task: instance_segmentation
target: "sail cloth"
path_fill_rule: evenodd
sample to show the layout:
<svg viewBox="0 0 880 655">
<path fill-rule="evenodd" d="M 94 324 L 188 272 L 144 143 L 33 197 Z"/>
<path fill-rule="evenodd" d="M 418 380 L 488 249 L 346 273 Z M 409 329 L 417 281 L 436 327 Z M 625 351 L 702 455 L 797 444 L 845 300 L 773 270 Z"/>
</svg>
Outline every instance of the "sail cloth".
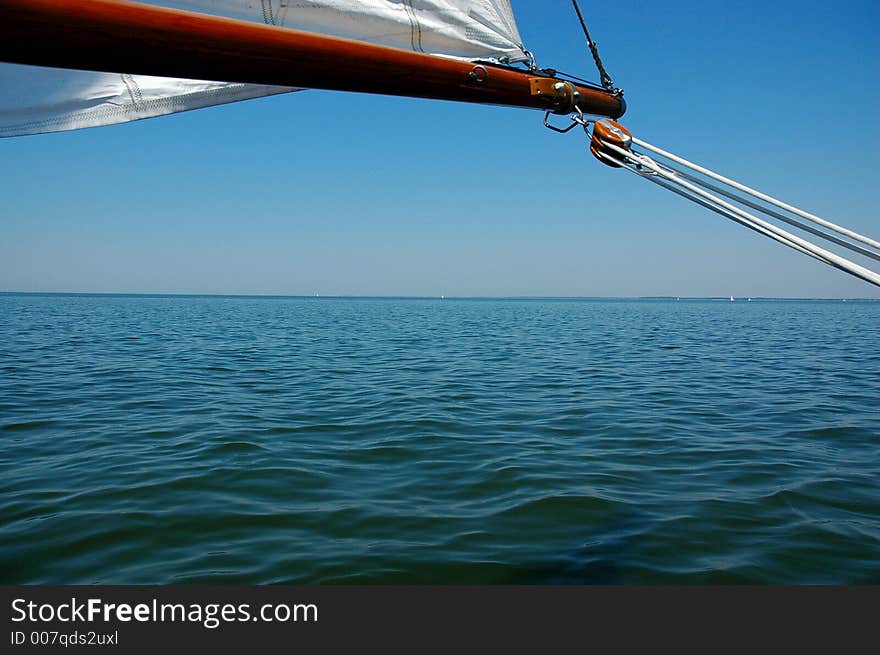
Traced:
<svg viewBox="0 0 880 655">
<path fill-rule="evenodd" d="M 526 59 L 509 0 L 139 0 L 149 4 L 213 14 L 343 37 L 421 52 L 473 60 L 522 61 Z M 2 63 L 0 67 L 0 137 L 6 137 L 60 131 L 118 123 L 299 90 L 287 87 L 176 79 L 119 73 L 102 73 L 27 66 Z"/>
</svg>

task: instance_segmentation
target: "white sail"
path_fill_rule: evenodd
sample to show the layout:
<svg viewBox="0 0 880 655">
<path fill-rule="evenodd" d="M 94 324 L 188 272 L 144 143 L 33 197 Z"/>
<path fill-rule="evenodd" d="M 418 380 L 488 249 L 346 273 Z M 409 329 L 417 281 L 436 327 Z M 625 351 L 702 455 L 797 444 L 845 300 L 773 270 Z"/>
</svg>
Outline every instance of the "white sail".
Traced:
<svg viewBox="0 0 880 655">
<path fill-rule="evenodd" d="M 202 12 L 339 36 L 426 53 L 471 59 L 522 61 L 525 56 L 509 0 L 149 0 L 149 4 Z M 297 90 L 293 88 L 212 81 L 197 81 L 115 73 L 98 73 L 7 64 L 0 64 L 0 138 L 113 124 Z"/>
</svg>

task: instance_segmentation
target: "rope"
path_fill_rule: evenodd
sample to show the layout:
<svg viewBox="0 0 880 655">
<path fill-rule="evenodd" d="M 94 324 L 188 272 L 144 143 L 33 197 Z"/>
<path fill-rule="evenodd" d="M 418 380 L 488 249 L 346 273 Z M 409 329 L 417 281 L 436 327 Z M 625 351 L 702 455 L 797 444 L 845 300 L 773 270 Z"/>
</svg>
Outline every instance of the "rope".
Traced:
<svg viewBox="0 0 880 655">
<path fill-rule="evenodd" d="M 876 252 L 817 229 L 807 224 L 765 207 L 708 182 L 675 167 L 669 166 L 668 168 L 680 176 L 705 188 L 765 214 L 834 243 L 866 257 L 880 261 L 880 253 Z"/>
<path fill-rule="evenodd" d="M 742 184 L 718 174 L 634 137 L 633 142 L 653 152 L 741 191 L 808 220 L 871 246 L 876 249 L 880 249 L 880 242 L 859 234 L 813 215 Z"/>
<path fill-rule="evenodd" d="M 599 156 L 713 211 L 796 250 L 875 285 L 880 287 L 880 274 L 797 236 L 738 207 L 707 191 L 709 189 L 736 202 L 788 223 L 874 259 L 880 260 L 880 254 L 825 233 L 703 180 L 665 164 L 661 165 L 648 156 L 603 140 L 602 145 L 609 151 L 619 155 L 615 157 L 600 151 Z M 880 242 L 822 219 L 690 162 L 633 137 L 632 142 L 745 193 L 876 249 L 880 249 Z"/>
<path fill-rule="evenodd" d="M 622 95 L 623 91 L 615 87 L 612 79 L 606 70 L 599 54 L 597 44 L 591 37 L 585 20 L 580 8 L 577 0 L 571 0 L 586 38 L 587 44 L 590 50 L 599 73 L 602 87 L 606 90 L 616 95 Z"/>
</svg>

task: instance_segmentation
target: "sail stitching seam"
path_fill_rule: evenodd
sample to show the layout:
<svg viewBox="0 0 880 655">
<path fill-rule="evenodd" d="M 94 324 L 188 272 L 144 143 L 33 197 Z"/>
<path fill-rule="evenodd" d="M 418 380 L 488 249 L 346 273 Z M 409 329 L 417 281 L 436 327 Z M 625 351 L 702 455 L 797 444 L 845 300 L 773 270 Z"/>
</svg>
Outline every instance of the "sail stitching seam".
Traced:
<svg viewBox="0 0 880 655">
<path fill-rule="evenodd" d="M 420 23 L 413 5 L 412 0 L 404 0 L 403 3 L 404 7 L 410 22 L 411 30 L 411 45 L 413 50 L 416 51 L 424 52 L 422 45 L 422 32 Z"/>
<path fill-rule="evenodd" d="M 140 110 L 143 108 L 144 104 L 143 96 L 139 85 L 135 79 L 129 74 L 122 74 L 121 77 L 132 101 L 132 105 L 131 109 Z"/>
<path fill-rule="evenodd" d="M 272 25 L 276 24 L 275 18 L 273 14 L 272 0 L 262 0 L 262 9 L 263 19 L 266 24 Z"/>
</svg>

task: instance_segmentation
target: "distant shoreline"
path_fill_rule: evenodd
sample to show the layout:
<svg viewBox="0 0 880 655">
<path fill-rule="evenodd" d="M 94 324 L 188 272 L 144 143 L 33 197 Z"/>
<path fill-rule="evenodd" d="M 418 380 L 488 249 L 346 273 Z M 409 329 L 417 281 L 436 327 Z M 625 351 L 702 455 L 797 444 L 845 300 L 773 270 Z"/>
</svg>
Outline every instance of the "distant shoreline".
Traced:
<svg viewBox="0 0 880 655">
<path fill-rule="evenodd" d="M 731 296 L 527 296 L 418 296 L 396 295 L 332 295 L 213 293 L 166 293 L 112 292 L 57 292 L 35 291 L 0 291 L 0 296 L 64 297 L 171 298 L 219 298 L 269 299 L 354 300 L 410 300 L 463 301 L 717 301 L 730 302 Z M 785 297 L 737 296 L 733 299 L 738 302 L 880 302 L 880 298 L 850 297 L 817 298 L 807 297 Z"/>
</svg>

